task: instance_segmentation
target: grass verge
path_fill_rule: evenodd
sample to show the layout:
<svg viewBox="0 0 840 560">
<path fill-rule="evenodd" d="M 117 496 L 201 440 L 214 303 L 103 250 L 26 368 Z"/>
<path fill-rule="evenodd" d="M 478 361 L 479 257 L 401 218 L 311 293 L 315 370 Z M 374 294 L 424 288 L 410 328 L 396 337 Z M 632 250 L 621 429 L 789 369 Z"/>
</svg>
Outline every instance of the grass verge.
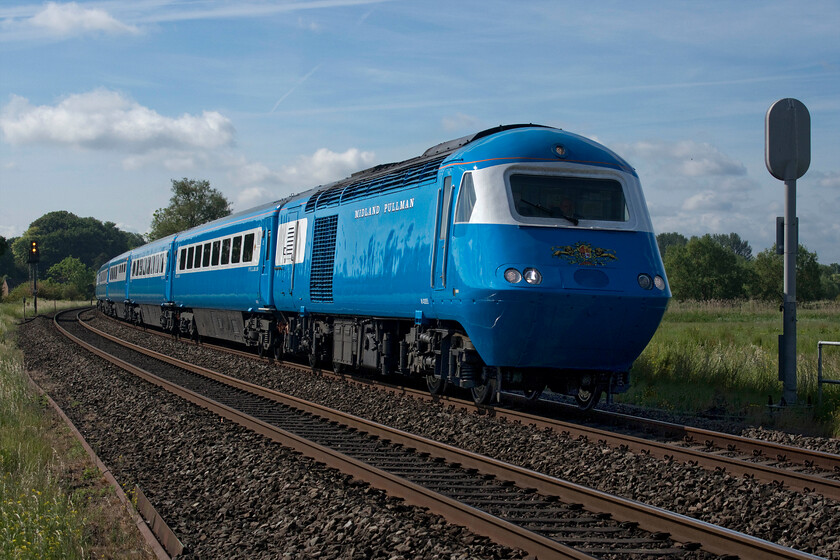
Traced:
<svg viewBox="0 0 840 560">
<path fill-rule="evenodd" d="M 14 559 L 51 559 L 149 557 L 147 553 L 138 553 L 138 535 L 130 533 L 133 526 L 112 491 L 80 445 L 47 405 L 46 399 L 38 397 L 26 381 L 22 354 L 15 344 L 15 332 L 23 311 L 20 305 L 0 304 L 0 557 Z"/>
<path fill-rule="evenodd" d="M 813 406 L 795 407 L 782 414 L 766 405 L 780 402 L 782 386 L 778 378 L 778 336 L 782 331 L 782 314 L 775 305 L 754 301 L 674 302 L 670 305 L 655 336 L 635 364 L 631 373 L 633 388 L 620 401 L 695 414 L 730 415 L 761 423 L 770 422 L 779 427 L 826 435 L 840 436 L 840 385 L 823 385 L 823 403 L 817 406 L 817 341 L 840 341 L 840 302 L 824 302 L 799 306 L 797 314 L 797 367 L 798 401 Z M 823 377 L 840 380 L 840 347 L 828 347 L 823 351 Z"/>
</svg>

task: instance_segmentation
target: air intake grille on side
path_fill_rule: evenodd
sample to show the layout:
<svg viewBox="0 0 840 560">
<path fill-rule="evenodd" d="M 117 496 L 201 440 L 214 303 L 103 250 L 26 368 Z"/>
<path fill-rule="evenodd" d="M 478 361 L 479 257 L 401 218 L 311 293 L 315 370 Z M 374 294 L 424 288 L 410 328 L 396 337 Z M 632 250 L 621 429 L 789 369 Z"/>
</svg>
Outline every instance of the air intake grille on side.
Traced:
<svg viewBox="0 0 840 560">
<path fill-rule="evenodd" d="M 310 212 L 316 209 L 327 208 L 370 197 L 379 195 L 397 190 L 421 186 L 435 182 L 440 165 L 446 156 L 438 157 L 403 167 L 398 170 L 389 173 L 381 174 L 382 168 L 390 168 L 400 164 L 389 164 L 375 167 L 370 170 L 354 174 L 355 181 L 346 180 L 313 194 L 306 204 L 305 211 Z M 374 178 L 369 177 L 374 174 Z"/>
<path fill-rule="evenodd" d="M 440 157 L 373 179 L 364 180 L 348 185 L 344 190 L 341 199 L 342 204 L 371 196 L 375 196 L 400 189 L 418 186 L 435 181 L 437 172 L 444 157 Z M 318 207 L 322 206 L 319 199 Z"/>
<path fill-rule="evenodd" d="M 315 218 L 313 237 L 312 262 L 310 280 L 310 293 L 312 302 L 322 302 L 329 303 L 333 302 L 333 275 L 338 215 Z"/>
</svg>

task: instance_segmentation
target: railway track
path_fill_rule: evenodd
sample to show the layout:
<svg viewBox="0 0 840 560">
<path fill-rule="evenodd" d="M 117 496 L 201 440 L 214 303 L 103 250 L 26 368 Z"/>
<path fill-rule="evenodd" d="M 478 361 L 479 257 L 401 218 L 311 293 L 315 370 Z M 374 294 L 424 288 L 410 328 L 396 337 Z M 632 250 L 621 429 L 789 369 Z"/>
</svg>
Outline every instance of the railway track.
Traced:
<svg viewBox="0 0 840 560">
<path fill-rule="evenodd" d="M 206 370 L 138 347 L 129 350 L 104 333 L 97 334 L 65 316 L 55 318 L 57 326 L 86 348 L 150 381 L 271 438 L 400 497 L 413 504 L 427 508 L 506 545 L 521 548 L 540 558 L 589 558 L 604 555 L 614 558 L 654 555 L 705 558 L 723 554 L 747 558 L 817 558 L 810 555 L 672 513 L 599 492 L 441 444 Z"/>
<path fill-rule="evenodd" d="M 705 468 L 753 478 L 799 492 L 815 492 L 835 500 L 840 500 L 840 455 L 817 451 L 688 426 L 596 409 L 582 414 L 576 407 L 549 400 L 534 401 L 517 395 L 505 394 L 505 401 L 498 406 L 489 407 L 477 405 L 470 400 L 455 397 L 431 395 L 427 391 L 392 385 L 378 380 L 318 370 L 321 375 L 339 377 L 351 383 L 363 384 L 380 390 L 402 395 L 409 395 L 419 400 L 437 402 L 474 413 L 491 415 L 503 419 L 605 444 L 620 449 L 664 459 L 700 465 Z M 252 353 L 220 346 L 212 346 L 219 350 L 251 359 L 260 359 Z M 282 366 L 310 371 L 312 367 L 284 361 Z M 570 416 L 578 421 L 569 421 Z"/>
</svg>

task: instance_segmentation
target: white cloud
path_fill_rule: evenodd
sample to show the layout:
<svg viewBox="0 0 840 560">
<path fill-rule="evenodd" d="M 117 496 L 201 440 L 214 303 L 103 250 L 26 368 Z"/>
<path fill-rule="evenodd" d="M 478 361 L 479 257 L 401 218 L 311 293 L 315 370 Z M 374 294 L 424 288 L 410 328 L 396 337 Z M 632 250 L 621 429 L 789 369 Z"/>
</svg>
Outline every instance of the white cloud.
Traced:
<svg viewBox="0 0 840 560">
<path fill-rule="evenodd" d="M 101 150 L 120 149 L 135 153 L 145 153 L 163 148 L 208 150 L 231 145 L 236 131 L 228 118 L 215 111 L 205 111 L 200 115 L 185 114 L 176 118 L 163 116 L 117 92 L 99 89 L 87 93 L 70 95 L 55 105 L 32 106 L 27 99 L 16 95 L 0 112 L 0 128 L 6 141 L 12 144 L 51 144 Z"/>
<path fill-rule="evenodd" d="M 816 182 L 816 185 L 820 188 L 822 188 L 837 192 L 840 191 L 840 172 L 811 172 L 810 174 L 806 174 L 802 180 L 803 181 L 811 180 Z"/>
<path fill-rule="evenodd" d="M 83 34 L 89 32 L 103 32 L 113 34 L 137 34 L 140 30 L 136 27 L 122 23 L 103 10 L 86 8 L 80 6 L 75 2 L 61 4 L 49 1 L 43 9 L 30 18 L 22 22 L 22 26 L 29 26 L 43 30 L 50 34 L 63 37 Z"/>
<path fill-rule="evenodd" d="M 462 130 L 466 129 L 473 130 L 479 127 L 480 121 L 475 117 L 458 112 L 455 115 L 443 117 L 442 123 L 444 130 L 449 131 Z"/>
<path fill-rule="evenodd" d="M 352 148 L 340 153 L 334 152 L 326 148 L 321 148 L 309 156 L 298 156 L 294 164 L 281 166 L 279 170 L 274 170 L 261 162 L 249 161 L 243 157 L 234 157 L 222 162 L 228 169 L 227 175 L 231 184 L 240 189 L 235 201 L 235 208 L 242 209 L 280 199 L 294 192 L 299 192 L 346 177 L 358 170 L 373 165 L 374 153 Z"/>
<path fill-rule="evenodd" d="M 281 198 L 265 187 L 249 187 L 239 192 L 235 202 L 235 208 L 240 209 L 245 209 L 253 207 L 263 203 L 266 203 Z"/>
<path fill-rule="evenodd" d="M 662 172 L 683 177 L 733 176 L 742 176 L 747 174 L 746 167 L 740 162 L 728 156 L 713 146 L 707 143 L 700 143 L 690 140 L 676 142 L 652 141 L 644 141 L 616 146 L 616 150 L 629 160 L 639 159 L 649 166 Z"/>
<path fill-rule="evenodd" d="M 298 28 L 316 33 L 322 31 L 322 26 L 316 22 L 308 19 L 304 19 L 302 16 L 297 19 L 297 24 Z"/>
<path fill-rule="evenodd" d="M 299 187 L 313 186 L 337 180 L 345 177 L 353 172 L 372 165 L 374 160 L 373 152 L 360 151 L 356 148 L 351 148 L 342 153 L 337 153 L 325 148 L 320 148 L 311 156 L 301 156 L 294 165 L 285 166 L 282 171 L 282 175 L 285 181 L 292 186 Z"/>
</svg>

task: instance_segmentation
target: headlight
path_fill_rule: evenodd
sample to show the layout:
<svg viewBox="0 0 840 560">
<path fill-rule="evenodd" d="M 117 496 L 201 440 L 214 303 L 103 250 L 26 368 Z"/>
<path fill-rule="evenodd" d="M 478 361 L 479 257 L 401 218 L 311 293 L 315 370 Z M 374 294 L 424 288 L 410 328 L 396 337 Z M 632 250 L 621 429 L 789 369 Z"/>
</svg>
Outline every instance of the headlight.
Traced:
<svg viewBox="0 0 840 560">
<path fill-rule="evenodd" d="M 522 277 L 521 273 L 517 269 L 513 268 L 508 268 L 504 273 L 504 277 L 510 284 L 515 284 L 521 281 Z"/>
<path fill-rule="evenodd" d="M 665 288 L 665 279 L 658 275 L 657 274 L 654 278 L 654 284 L 656 288 L 660 290 L 664 290 Z"/>
<path fill-rule="evenodd" d="M 639 285 L 642 289 L 649 290 L 653 287 L 653 281 L 651 277 L 647 274 L 642 273 L 638 275 L 637 280 Z"/>
<path fill-rule="evenodd" d="M 526 268 L 523 273 L 523 276 L 526 282 L 533 285 L 541 284 L 542 278 L 541 274 L 536 268 Z"/>
</svg>

